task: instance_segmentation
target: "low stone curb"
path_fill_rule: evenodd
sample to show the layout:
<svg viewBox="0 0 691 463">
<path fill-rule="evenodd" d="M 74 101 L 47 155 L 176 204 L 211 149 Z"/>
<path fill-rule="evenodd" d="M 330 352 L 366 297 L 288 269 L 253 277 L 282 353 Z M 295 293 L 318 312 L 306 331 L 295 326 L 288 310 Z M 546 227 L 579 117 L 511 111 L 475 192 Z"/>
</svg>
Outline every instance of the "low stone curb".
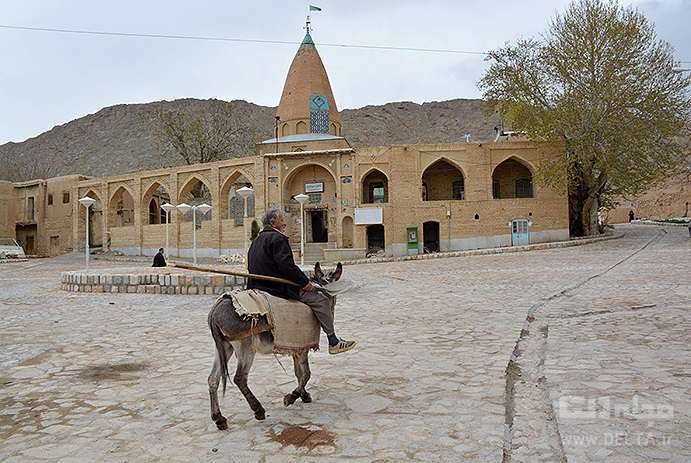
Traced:
<svg viewBox="0 0 691 463">
<path fill-rule="evenodd" d="M 638 225 L 663 226 L 676 227 L 682 227 L 686 228 L 689 227 L 689 223 L 673 223 L 657 221 L 639 220 L 635 220 L 630 223 Z"/>
<path fill-rule="evenodd" d="M 0 259 L 0 264 L 7 264 L 23 262 L 28 262 L 29 260 L 30 259 L 22 258 L 13 259 L 15 258 L 11 259 Z"/>
<path fill-rule="evenodd" d="M 61 272 L 61 289 L 73 292 L 104 293 L 172 294 L 195 295 L 219 295 L 234 289 L 244 288 L 244 277 L 229 276 L 199 272 L 199 274 L 191 275 L 163 271 L 159 273 L 118 273 L 100 274 L 82 271 Z"/>
<path fill-rule="evenodd" d="M 424 260 L 483 255 L 510 253 L 559 248 L 577 246 L 615 239 L 621 238 L 625 233 L 612 233 L 604 236 L 600 236 L 592 238 L 578 238 L 567 241 L 540 243 L 529 245 L 479 249 L 471 250 L 415 255 L 351 260 L 342 262 L 343 265 L 349 265 L 392 262 L 398 262 L 416 260 Z"/>
</svg>

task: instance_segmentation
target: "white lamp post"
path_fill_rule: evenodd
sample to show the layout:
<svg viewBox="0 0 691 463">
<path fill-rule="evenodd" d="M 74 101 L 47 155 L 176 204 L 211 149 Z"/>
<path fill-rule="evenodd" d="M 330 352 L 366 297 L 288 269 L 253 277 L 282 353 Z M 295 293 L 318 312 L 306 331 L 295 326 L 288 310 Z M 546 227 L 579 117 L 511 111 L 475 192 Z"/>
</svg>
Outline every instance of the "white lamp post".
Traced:
<svg viewBox="0 0 691 463">
<path fill-rule="evenodd" d="M 193 218 L 193 263 L 197 265 L 196 240 L 196 213 L 198 209 L 202 214 L 204 214 L 211 210 L 211 206 L 205 203 L 198 205 L 190 206 L 184 203 L 177 206 L 178 209 L 185 212 L 192 210 Z M 186 206 L 182 209 L 181 206 Z"/>
<path fill-rule="evenodd" d="M 90 197 L 86 196 L 78 200 L 86 209 L 86 231 L 85 252 L 85 263 L 87 270 L 89 266 L 89 208 L 97 201 Z"/>
<path fill-rule="evenodd" d="M 169 203 L 165 203 L 160 207 L 166 212 L 166 243 L 165 254 L 167 258 L 169 255 L 169 231 L 170 219 L 170 215 L 175 206 Z"/>
<path fill-rule="evenodd" d="M 300 193 L 293 198 L 300 203 L 300 252 L 301 266 L 304 266 L 304 206 L 305 202 L 309 199 L 308 195 Z"/>
<path fill-rule="evenodd" d="M 244 239 L 243 238 L 244 249 L 245 265 L 247 268 L 248 240 L 248 234 L 246 228 L 246 224 L 248 216 L 247 199 L 255 192 L 251 187 L 243 186 L 236 191 L 243 199 L 244 210 L 243 223 L 243 229 Z"/>
</svg>

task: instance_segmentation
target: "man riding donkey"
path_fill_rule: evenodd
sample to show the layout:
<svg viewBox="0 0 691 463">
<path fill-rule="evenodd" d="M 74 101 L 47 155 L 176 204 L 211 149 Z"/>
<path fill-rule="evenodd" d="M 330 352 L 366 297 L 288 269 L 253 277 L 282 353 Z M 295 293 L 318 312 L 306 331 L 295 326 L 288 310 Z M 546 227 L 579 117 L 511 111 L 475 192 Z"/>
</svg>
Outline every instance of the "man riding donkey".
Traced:
<svg viewBox="0 0 691 463">
<path fill-rule="evenodd" d="M 261 275 L 281 278 L 296 282 L 297 286 L 250 278 L 248 280 L 247 289 L 255 289 L 267 292 L 274 296 L 286 299 L 295 299 L 309 306 L 318 320 L 328 338 L 330 354 L 336 354 L 350 350 L 356 345 L 355 341 L 341 340 L 336 336 L 334 326 L 334 316 L 329 299 L 319 291 L 300 268 L 295 264 L 288 237 L 285 233 L 286 223 L 282 211 L 275 209 L 269 209 L 262 218 L 264 228 L 253 241 L 248 252 L 248 270 L 250 274 Z"/>
</svg>

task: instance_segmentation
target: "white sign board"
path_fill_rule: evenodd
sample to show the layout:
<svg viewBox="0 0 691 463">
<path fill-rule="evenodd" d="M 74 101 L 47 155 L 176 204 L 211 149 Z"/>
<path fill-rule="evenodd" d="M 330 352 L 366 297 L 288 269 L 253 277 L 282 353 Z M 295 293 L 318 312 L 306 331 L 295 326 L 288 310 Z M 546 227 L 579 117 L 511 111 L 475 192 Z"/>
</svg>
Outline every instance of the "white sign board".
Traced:
<svg viewBox="0 0 691 463">
<path fill-rule="evenodd" d="M 354 219 L 355 225 L 383 224 L 383 208 L 367 207 L 369 208 L 355 208 Z"/>
<path fill-rule="evenodd" d="M 323 193 L 324 191 L 324 186 L 323 182 L 316 182 L 314 183 L 305 183 L 304 188 L 305 186 L 305 193 Z"/>
</svg>

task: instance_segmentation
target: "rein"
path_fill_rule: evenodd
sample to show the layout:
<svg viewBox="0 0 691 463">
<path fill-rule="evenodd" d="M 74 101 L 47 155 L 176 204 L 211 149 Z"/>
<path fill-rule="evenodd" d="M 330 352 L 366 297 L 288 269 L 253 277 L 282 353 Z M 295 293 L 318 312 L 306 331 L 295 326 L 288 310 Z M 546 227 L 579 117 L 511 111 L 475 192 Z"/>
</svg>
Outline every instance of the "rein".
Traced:
<svg viewBox="0 0 691 463">
<path fill-rule="evenodd" d="M 183 263 L 177 263 L 170 265 L 179 268 L 205 272 L 216 273 L 255 279 L 285 284 L 286 284 L 300 288 L 303 286 L 289 280 L 277 277 L 253 274 L 245 272 L 226 270 Z"/>
</svg>

